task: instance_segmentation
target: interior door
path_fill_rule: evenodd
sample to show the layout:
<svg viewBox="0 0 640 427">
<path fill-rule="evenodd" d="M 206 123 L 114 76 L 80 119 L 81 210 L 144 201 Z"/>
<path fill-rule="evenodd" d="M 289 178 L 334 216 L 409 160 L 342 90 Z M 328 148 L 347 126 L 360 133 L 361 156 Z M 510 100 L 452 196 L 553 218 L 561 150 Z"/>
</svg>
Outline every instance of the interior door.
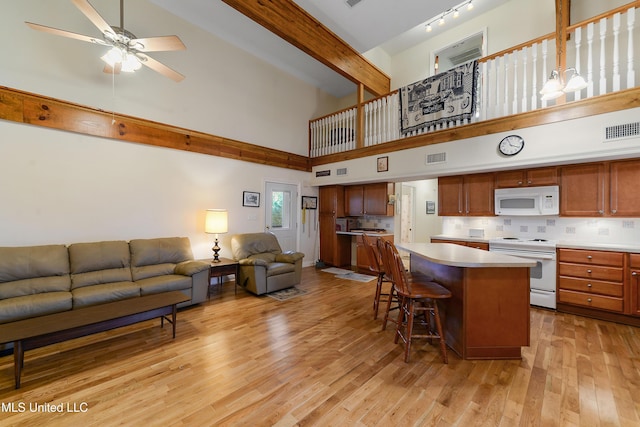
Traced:
<svg viewBox="0 0 640 427">
<path fill-rule="evenodd" d="M 272 182 L 266 182 L 265 191 L 266 195 L 265 210 L 265 217 L 266 231 L 272 232 L 276 236 L 283 251 L 297 251 L 297 208 L 298 194 L 296 185 Z"/>
<path fill-rule="evenodd" d="M 411 186 L 402 185 L 401 200 L 401 208 L 400 237 L 401 243 L 413 243 L 414 239 L 414 232 L 415 210 L 414 206 L 415 194 L 415 188 Z"/>
</svg>

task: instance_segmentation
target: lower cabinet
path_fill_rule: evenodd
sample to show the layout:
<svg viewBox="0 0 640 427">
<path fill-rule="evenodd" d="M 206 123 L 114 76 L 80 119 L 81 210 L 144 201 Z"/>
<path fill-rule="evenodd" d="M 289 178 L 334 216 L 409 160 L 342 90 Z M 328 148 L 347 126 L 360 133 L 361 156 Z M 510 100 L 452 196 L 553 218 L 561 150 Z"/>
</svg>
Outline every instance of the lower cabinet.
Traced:
<svg viewBox="0 0 640 427">
<path fill-rule="evenodd" d="M 630 306 L 631 314 L 635 316 L 640 316 L 640 254 L 629 254 L 629 263 L 630 267 L 629 272 L 630 296 L 631 303 Z"/>
<path fill-rule="evenodd" d="M 614 252 L 566 249 L 558 249 L 558 302 L 601 310 L 605 310 L 620 313 L 624 313 L 624 253 Z"/>
</svg>

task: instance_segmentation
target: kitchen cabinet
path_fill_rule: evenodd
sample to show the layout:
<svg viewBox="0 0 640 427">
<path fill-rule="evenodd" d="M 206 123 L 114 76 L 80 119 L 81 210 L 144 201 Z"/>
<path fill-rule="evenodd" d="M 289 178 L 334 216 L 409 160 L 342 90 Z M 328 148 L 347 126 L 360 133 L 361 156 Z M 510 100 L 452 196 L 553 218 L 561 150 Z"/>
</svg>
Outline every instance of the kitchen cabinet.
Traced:
<svg viewBox="0 0 640 427">
<path fill-rule="evenodd" d="M 340 217 L 344 217 L 344 186 L 334 185 L 336 186 L 324 186 L 319 188 L 319 220 L 320 242 L 320 259 L 326 264 L 339 267 L 351 264 L 351 250 L 350 237 L 336 234 L 336 218 Z"/>
<path fill-rule="evenodd" d="M 389 196 L 394 194 L 394 183 L 373 183 L 375 184 L 355 185 L 345 186 L 345 195 L 346 215 L 349 216 L 375 215 L 380 216 L 393 216 L 394 212 L 393 209 L 394 205 L 389 204 Z"/>
<path fill-rule="evenodd" d="M 494 216 L 494 181 L 495 177 L 493 173 L 483 173 L 481 174 L 476 174 L 438 178 L 438 194 L 439 216 Z"/>
<path fill-rule="evenodd" d="M 488 251 L 489 249 L 489 244 L 484 242 L 464 241 L 457 240 L 435 239 L 431 239 L 431 243 L 447 243 L 456 244 L 460 245 Z"/>
<path fill-rule="evenodd" d="M 358 269 L 369 270 L 369 257 L 361 235 L 356 235 L 356 249 L 357 253 L 356 262 Z M 378 237 L 386 241 L 394 242 L 394 235 L 388 235 L 386 236 L 380 236 Z M 374 242 L 379 238 L 374 235 L 376 234 L 368 234 L 367 237 L 372 237 L 370 240 Z"/>
<path fill-rule="evenodd" d="M 630 269 L 629 274 L 630 296 L 630 310 L 632 315 L 636 316 L 640 316 L 640 254 L 629 254 L 629 261 Z"/>
<path fill-rule="evenodd" d="M 539 168 L 522 170 L 506 171 L 496 173 L 496 188 L 513 188 L 529 186 L 541 186 L 558 185 L 558 171 L 557 167 L 546 167 L 544 168 Z"/>
<path fill-rule="evenodd" d="M 605 167 L 605 163 L 587 163 L 560 167 L 560 216 L 581 216 L 585 217 L 596 216 L 603 216 L 605 213 L 605 202 L 608 195 L 607 186 L 607 176 Z"/>
<path fill-rule="evenodd" d="M 618 313 L 624 313 L 624 300 L 625 292 L 624 277 L 625 253 L 616 252 L 574 249 L 558 249 L 558 271 L 557 296 L 558 308 L 562 310 L 562 304 L 597 310 L 603 310 Z"/>
<path fill-rule="evenodd" d="M 634 217 L 640 216 L 640 200 L 637 196 L 635 189 L 640 181 L 640 159 L 626 160 L 583 164 L 560 167 L 560 190 L 561 194 L 560 211 L 560 216 L 580 216 L 584 217 L 603 216 Z"/>
</svg>

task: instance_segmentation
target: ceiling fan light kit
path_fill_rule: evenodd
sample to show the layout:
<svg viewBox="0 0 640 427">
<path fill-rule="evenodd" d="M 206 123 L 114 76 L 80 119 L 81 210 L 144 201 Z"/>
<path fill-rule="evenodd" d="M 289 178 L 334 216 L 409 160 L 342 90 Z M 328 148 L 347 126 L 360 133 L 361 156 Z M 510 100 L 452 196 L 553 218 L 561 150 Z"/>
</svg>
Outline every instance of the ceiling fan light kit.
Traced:
<svg viewBox="0 0 640 427">
<path fill-rule="evenodd" d="M 110 73 L 117 74 L 121 71 L 131 73 L 140 69 L 143 65 L 177 82 L 184 79 L 183 75 L 145 54 L 144 52 L 185 50 L 186 47 L 178 36 L 173 35 L 138 39 L 135 35 L 124 28 L 124 0 L 120 0 L 120 26 L 110 26 L 87 0 L 72 0 L 73 4 L 102 32 L 103 40 L 88 36 L 29 22 L 25 22 L 30 28 L 52 34 L 101 45 L 111 48 L 100 58 L 107 64 L 104 71 Z"/>
</svg>

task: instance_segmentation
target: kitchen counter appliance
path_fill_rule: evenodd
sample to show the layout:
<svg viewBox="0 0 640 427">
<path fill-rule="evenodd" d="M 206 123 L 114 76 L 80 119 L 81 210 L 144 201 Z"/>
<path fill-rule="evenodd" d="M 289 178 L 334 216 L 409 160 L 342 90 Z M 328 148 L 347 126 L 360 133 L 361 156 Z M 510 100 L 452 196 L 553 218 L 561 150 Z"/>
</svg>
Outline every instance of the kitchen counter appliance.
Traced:
<svg viewBox="0 0 640 427">
<path fill-rule="evenodd" d="M 537 265 L 534 267 L 530 268 L 530 304 L 552 309 L 556 309 L 556 242 L 551 240 L 530 238 L 503 237 L 489 240 L 489 251 L 535 260 Z"/>
<path fill-rule="evenodd" d="M 519 216 L 534 216 L 555 215 L 559 215 L 559 186 L 553 186 L 510 188 L 498 189 L 494 190 L 495 210 L 496 215 Z"/>
</svg>

